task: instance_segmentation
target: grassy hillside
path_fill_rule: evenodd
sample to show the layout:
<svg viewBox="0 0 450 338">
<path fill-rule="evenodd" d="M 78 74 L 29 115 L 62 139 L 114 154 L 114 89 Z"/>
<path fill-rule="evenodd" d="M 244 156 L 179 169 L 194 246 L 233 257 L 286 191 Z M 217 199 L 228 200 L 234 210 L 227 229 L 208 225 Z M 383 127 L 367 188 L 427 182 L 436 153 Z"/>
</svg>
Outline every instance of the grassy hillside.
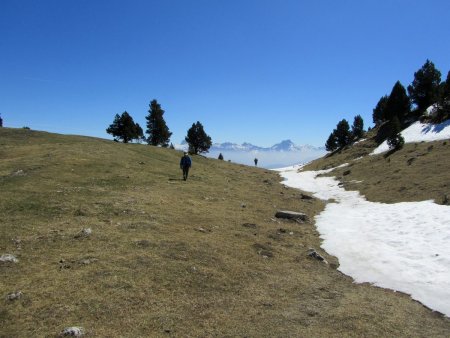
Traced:
<svg viewBox="0 0 450 338">
<path fill-rule="evenodd" d="M 336 167 L 344 163 L 349 163 L 347 167 L 338 168 L 328 175 L 337 177 L 347 190 L 358 190 L 371 201 L 388 203 L 418 201 L 433 199 L 438 204 L 450 204 L 450 140 L 446 140 L 431 142 L 408 143 L 400 150 L 391 154 L 386 153 L 373 156 L 368 156 L 376 147 L 375 136 L 377 130 L 371 130 L 364 141 L 313 162 L 306 166 L 304 170 L 318 170 Z"/>
<path fill-rule="evenodd" d="M 303 211 L 312 219 L 325 206 L 321 201 L 302 198 L 300 191 L 284 188 L 275 172 L 194 156 L 190 180 L 183 182 L 178 164 L 181 154 L 173 150 L 133 144 L 122 144 L 93 138 L 57 135 L 27 130 L 0 128 L 0 254 L 15 254 L 19 263 L 0 263 L 0 337 L 55 337 L 66 326 L 83 326 L 91 337 L 119 337 L 240 336 L 244 337 L 303 336 L 375 336 L 450 336 L 450 320 L 425 308 L 405 295 L 365 285 L 357 285 L 336 270 L 338 261 L 320 250 L 320 240 L 312 222 L 304 224 L 274 219 L 276 209 Z M 329 261 L 328 265 L 307 257 L 309 247 L 315 248 Z M 19 300 L 7 300 L 7 295 L 15 291 L 24 293 Z M 86 237 L 77 235 L 83 228 L 91 228 L 92 234 Z"/>
</svg>

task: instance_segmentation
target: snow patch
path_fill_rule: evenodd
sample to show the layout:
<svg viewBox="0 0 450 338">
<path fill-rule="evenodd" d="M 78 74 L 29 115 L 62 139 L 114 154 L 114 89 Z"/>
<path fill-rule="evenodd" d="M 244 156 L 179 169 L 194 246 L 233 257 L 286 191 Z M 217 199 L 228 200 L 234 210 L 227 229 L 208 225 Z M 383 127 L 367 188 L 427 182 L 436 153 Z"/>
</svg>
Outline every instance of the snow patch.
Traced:
<svg viewBox="0 0 450 338">
<path fill-rule="evenodd" d="M 419 142 L 423 141 L 428 142 L 447 139 L 450 139 L 450 119 L 439 124 L 422 123 L 418 121 L 414 123 L 410 126 L 402 131 L 401 133 L 406 143 Z M 370 155 L 376 155 L 385 152 L 389 150 L 389 146 L 387 145 L 387 141 L 385 141 L 377 147 Z"/>
<path fill-rule="evenodd" d="M 393 204 L 375 203 L 367 201 L 358 191 L 346 191 L 338 185 L 338 181 L 331 177 L 316 177 L 331 170 L 298 172 L 299 168 L 292 167 L 279 172 L 285 180 L 282 184 L 310 192 L 316 197 L 325 200 L 333 199 L 335 203 L 328 203 L 324 211 L 315 217 L 316 226 L 323 240 L 323 249 L 339 258 L 340 265 L 339 270 L 352 277 L 359 283 L 368 282 L 380 287 L 401 291 L 431 308 L 450 316 L 450 206 L 436 205 L 433 201 L 405 202 Z"/>
</svg>

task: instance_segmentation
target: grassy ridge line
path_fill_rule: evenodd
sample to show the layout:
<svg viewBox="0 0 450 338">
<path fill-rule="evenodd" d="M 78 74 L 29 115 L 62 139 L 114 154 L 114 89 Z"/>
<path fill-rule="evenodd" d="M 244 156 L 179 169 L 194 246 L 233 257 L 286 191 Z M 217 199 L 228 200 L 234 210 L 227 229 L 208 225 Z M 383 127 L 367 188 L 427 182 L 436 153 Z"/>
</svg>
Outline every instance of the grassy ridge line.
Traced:
<svg viewBox="0 0 450 338">
<path fill-rule="evenodd" d="M 14 253 L 19 259 L 19 264 L 0 264 L 0 288 L 2 297 L 13 291 L 23 291 L 23 297 L 16 301 L 0 301 L 0 336 L 15 337 L 54 336 L 66 326 L 79 325 L 85 327 L 91 336 L 105 337 L 192 336 L 408 336 L 450 336 L 449 320 L 426 309 L 406 296 L 366 285 L 357 285 L 334 269 L 338 261 L 323 253 L 331 264 L 327 266 L 305 256 L 309 247 L 320 248 L 320 239 L 313 225 L 274 221 L 273 216 L 277 208 L 303 211 L 312 217 L 325 207 L 321 201 L 301 199 L 300 192 L 282 187 L 278 174 L 273 172 L 195 156 L 190 179 L 183 183 L 178 165 L 181 154 L 176 151 L 140 145 L 114 143 L 106 140 L 4 128 L 0 128 L 0 253 Z M 74 238 L 81 228 L 92 228 L 92 235 L 86 238 Z"/>
<path fill-rule="evenodd" d="M 369 201 L 390 203 L 420 201 L 433 199 L 438 204 L 450 204 L 450 144 L 450 140 L 445 140 L 430 142 L 406 143 L 402 149 L 391 154 L 386 153 L 373 156 L 368 156 L 377 146 L 375 140 L 376 130 L 371 130 L 364 141 L 312 162 L 303 168 L 306 170 L 318 170 L 336 167 L 344 163 L 349 163 L 347 167 L 339 168 L 328 174 L 328 176 L 335 176 L 343 183 L 343 187 L 347 190 L 359 190 Z"/>
</svg>

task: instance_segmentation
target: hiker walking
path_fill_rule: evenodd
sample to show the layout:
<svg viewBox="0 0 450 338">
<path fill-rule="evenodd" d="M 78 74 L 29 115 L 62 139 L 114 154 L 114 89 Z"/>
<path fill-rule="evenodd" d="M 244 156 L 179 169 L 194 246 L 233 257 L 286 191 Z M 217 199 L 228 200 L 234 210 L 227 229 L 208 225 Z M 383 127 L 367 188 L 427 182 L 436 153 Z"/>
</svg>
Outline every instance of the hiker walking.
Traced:
<svg viewBox="0 0 450 338">
<path fill-rule="evenodd" d="M 189 157 L 187 152 L 184 152 L 184 154 L 181 159 L 180 162 L 180 169 L 184 170 L 183 171 L 183 179 L 186 181 L 188 177 L 189 170 L 192 164 L 191 158 Z"/>
<path fill-rule="evenodd" d="M 256 167 L 258 163 L 258 159 L 256 157 L 254 160 L 255 165 Z"/>
</svg>

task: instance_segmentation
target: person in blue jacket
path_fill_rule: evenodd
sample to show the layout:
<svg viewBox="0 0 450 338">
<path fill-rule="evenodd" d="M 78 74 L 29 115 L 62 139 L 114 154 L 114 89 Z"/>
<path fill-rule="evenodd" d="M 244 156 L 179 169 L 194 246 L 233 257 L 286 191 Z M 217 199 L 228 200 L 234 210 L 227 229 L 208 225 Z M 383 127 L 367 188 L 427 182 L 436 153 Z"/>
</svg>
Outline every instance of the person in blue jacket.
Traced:
<svg viewBox="0 0 450 338">
<path fill-rule="evenodd" d="M 180 161 L 180 169 L 184 170 L 183 171 L 183 179 L 186 181 L 188 177 L 189 170 L 192 164 L 191 158 L 189 157 L 187 152 L 184 152 L 184 154 Z"/>
</svg>

